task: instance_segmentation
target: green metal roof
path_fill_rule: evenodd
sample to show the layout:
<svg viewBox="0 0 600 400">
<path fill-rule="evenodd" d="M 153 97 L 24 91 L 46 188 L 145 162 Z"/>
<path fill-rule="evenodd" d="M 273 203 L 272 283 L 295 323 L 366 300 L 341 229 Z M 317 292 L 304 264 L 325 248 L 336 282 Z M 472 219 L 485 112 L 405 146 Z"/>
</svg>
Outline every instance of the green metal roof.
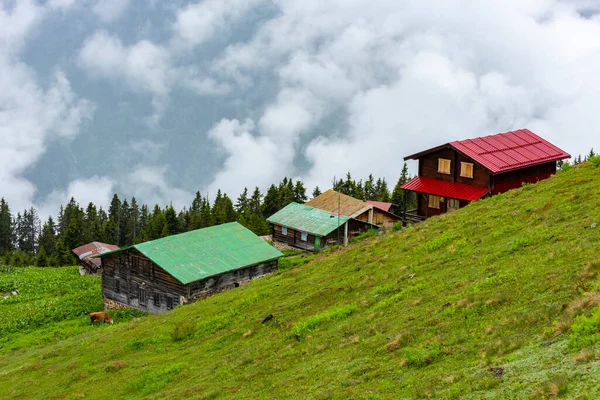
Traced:
<svg viewBox="0 0 600 400">
<path fill-rule="evenodd" d="M 236 222 L 233 222 L 179 234 L 122 248 L 118 250 L 101 254 L 96 257 L 103 257 L 133 248 L 139 251 L 182 283 L 185 284 L 212 276 L 244 267 L 276 259 L 284 255 L 243 226 Z"/>
<path fill-rule="evenodd" d="M 317 236 L 325 236 L 332 232 L 340 226 L 347 222 L 350 218 L 346 216 L 338 216 L 329 212 L 316 208 L 293 202 L 288 205 L 267 219 L 270 223 L 289 227 L 293 229 L 310 233 Z"/>
</svg>

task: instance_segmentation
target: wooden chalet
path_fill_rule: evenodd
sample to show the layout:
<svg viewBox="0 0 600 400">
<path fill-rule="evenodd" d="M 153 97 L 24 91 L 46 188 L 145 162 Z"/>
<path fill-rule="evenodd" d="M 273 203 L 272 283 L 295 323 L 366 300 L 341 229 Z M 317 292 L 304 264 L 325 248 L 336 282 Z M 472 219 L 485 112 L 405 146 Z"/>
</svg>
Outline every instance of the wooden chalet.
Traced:
<svg viewBox="0 0 600 400">
<path fill-rule="evenodd" d="M 521 187 L 523 183 L 533 183 L 545 179 L 556 173 L 556 161 L 571 157 L 570 155 L 527 129 L 513 131 L 472 139 L 451 142 L 405 157 L 404 160 L 419 160 L 418 176 L 403 185 L 401 189 L 417 192 L 417 210 L 402 210 L 406 220 L 418 220 L 455 210 L 481 198 L 505 192 L 513 188 Z"/>
<path fill-rule="evenodd" d="M 101 273 L 101 260 L 97 258 L 92 258 L 93 256 L 104 253 L 117 250 L 120 248 L 115 245 L 95 241 L 76 248 L 71 251 L 79 260 L 80 266 L 79 270 L 81 275 L 95 275 Z"/>
<path fill-rule="evenodd" d="M 401 217 L 394 214 L 384 209 L 388 203 L 376 202 L 371 202 L 357 199 L 330 189 L 307 202 L 306 205 L 326 211 L 333 214 L 338 214 L 375 225 L 384 230 L 391 229 L 395 223 L 401 220 Z"/>
<path fill-rule="evenodd" d="M 266 219 L 272 226 L 272 235 L 273 241 L 306 250 L 312 251 L 321 249 L 330 244 L 347 244 L 350 236 L 371 229 L 379 229 L 376 225 L 345 216 L 335 214 L 316 208 L 293 202 Z"/>
<path fill-rule="evenodd" d="M 179 234 L 123 248 L 96 256 L 102 259 L 102 292 L 106 308 L 133 308 L 154 313 L 163 312 L 183 304 L 191 302 L 227 288 L 239 286 L 240 283 L 268 274 L 277 268 L 278 260 L 283 254 L 237 222 L 233 222 Z"/>
</svg>

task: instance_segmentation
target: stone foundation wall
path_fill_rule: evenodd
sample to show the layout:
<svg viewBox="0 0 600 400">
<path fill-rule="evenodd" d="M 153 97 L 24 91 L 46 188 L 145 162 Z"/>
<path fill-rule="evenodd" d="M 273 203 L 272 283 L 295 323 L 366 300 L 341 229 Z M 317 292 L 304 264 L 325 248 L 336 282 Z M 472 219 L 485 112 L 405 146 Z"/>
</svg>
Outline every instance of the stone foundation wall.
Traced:
<svg viewBox="0 0 600 400">
<path fill-rule="evenodd" d="M 133 309 L 133 308 L 123 304 L 104 298 L 104 309 L 107 310 L 120 310 Z"/>
</svg>

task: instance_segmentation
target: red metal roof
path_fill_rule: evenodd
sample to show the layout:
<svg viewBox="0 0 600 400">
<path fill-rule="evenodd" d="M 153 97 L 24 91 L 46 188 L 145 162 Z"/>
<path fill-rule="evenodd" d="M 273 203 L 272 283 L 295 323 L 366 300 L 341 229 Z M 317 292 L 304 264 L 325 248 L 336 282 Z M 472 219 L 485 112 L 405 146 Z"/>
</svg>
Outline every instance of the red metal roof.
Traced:
<svg viewBox="0 0 600 400">
<path fill-rule="evenodd" d="M 389 212 L 391 207 L 392 207 L 393 203 L 368 200 L 366 202 L 371 205 L 384 211 Z"/>
<path fill-rule="evenodd" d="M 505 172 L 548 162 L 570 158 L 569 154 L 527 129 L 518 130 L 482 137 L 451 142 L 404 158 L 407 159 L 415 159 L 444 147 L 450 147 L 471 158 L 494 174 Z"/>
<path fill-rule="evenodd" d="M 488 188 L 480 187 L 459 183 L 444 181 L 426 177 L 416 177 L 404 184 L 401 188 L 406 190 L 441 196 L 456 199 L 472 201 L 479 199 L 488 193 Z"/>
<path fill-rule="evenodd" d="M 495 174 L 547 162 L 570 158 L 570 155 L 527 129 L 519 130 L 472 139 L 451 142 L 450 146 L 463 153 Z"/>
</svg>

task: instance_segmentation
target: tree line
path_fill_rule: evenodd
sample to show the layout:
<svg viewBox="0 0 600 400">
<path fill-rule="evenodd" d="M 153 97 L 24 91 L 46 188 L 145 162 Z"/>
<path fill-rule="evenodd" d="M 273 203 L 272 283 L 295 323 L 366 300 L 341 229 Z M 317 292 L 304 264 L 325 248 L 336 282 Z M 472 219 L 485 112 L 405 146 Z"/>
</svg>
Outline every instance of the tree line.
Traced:
<svg viewBox="0 0 600 400">
<path fill-rule="evenodd" d="M 235 201 L 219 189 L 212 203 L 198 191 L 190 205 L 178 211 L 171 204 L 165 207 L 156 205 L 152 208 L 145 204 L 139 204 L 135 197 L 127 199 L 114 194 L 107 211 L 91 202 L 84 208 L 73 198 L 65 205 L 61 206 L 56 218 L 50 216 L 42 223 L 35 207 L 18 212 L 15 216 L 4 198 L 0 199 L 0 264 L 22 266 L 30 265 L 47 266 L 72 265 L 76 262 L 71 250 L 89 242 L 96 241 L 124 246 L 131 245 L 179 233 L 229 222 L 237 221 L 258 235 L 270 234 L 270 227 L 266 219 L 291 202 L 304 203 L 308 200 L 307 190 L 303 182 L 285 177 L 279 184 L 272 184 L 264 195 L 257 186 L 252 192 L 245 188 Z M 384 178 L 375 179 L 371 174 L 365 182 L 353 180 L 349 172 L 344 179 L 333 179 L 332 186 L 336 190 L 359 199 L 393 202 L 402 209 L 404 194 L 400 186 L 410 179 L 405 163 L 399 179 L 391 193 Z M 315 186 L 311 197 L 320 195 L 322 190 Z"/>
</svg>

